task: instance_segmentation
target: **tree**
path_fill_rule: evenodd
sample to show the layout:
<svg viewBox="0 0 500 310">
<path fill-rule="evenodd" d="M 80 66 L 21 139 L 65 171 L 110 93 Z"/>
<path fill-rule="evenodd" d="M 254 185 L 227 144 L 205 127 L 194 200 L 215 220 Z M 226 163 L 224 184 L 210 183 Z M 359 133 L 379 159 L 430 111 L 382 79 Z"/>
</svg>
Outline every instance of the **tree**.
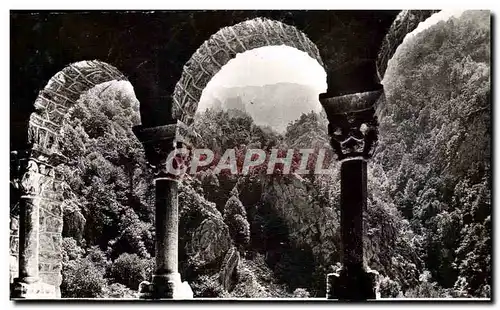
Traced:
<svg viewBox="0 0 500 310">
<path fill-rule="evenodd" d="M 233 239 L 240 248 L 244 248 L 249 244 L 250 240 L 250 226 L 247 220 L 246 216 L 246 212 L 244 206 L 238 198 L 238 191 L 236 187 L 231 191 L 231 196 L 226 203 L 223 214 L 224 222 L 228 225 L 230 233 Z"/>
<path fill-rule="evenodd" d="M 134 290 L 138 290 L 139 284 L 143 281 L 150 280 L 153 271 L 154 261 L 150 259 L 142 259 L 136 254 L 123 253 L 114 261 L 111 270 L 111 276 L 116 283 L 120 283 Z"/>
<path fill-rule="evenodd" d="M 60 288 L 61 290 L 61 295 L 66 298 L 96 298 L 100 297 L 106 284 L 103 271 L 98 268 L 87 258 L 78 258 L 64 263 L 62 271 L 63 281 Z"/>
</svg>

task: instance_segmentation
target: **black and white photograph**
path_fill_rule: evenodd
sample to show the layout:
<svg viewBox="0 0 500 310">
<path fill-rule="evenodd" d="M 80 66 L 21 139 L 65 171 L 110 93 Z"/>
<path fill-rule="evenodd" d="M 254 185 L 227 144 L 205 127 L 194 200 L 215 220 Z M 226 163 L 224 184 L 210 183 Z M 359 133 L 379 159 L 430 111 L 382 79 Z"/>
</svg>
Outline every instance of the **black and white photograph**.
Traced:
<svg viewBox="0 0 500 310">
<path fill-rule="evenodd" d="M 130 302 L 175 301 L 249 301 L 326 302 L 433 301 L 493 302 L 492 152 L 493 147 L 492 58 L 492 12 L 487 9 L 396 9 L 308 10 L 9 10 L 9 112 L 10 192 L 5 195 L 9 200 L 9 297 L 14 304 L 27 300 L 126 301 Z"/>
</svg>

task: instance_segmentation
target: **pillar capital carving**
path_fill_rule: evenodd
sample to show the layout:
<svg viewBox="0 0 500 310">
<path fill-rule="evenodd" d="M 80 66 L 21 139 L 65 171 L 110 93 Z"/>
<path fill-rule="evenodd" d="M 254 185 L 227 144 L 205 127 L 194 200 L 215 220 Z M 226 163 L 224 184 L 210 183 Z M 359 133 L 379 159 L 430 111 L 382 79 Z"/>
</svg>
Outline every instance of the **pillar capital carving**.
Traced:
<svg viewBox="0 0 500 310">
<path fill-rule="evenodd" d="M 18 150 L 11 152 L 11 180 L 17 180 L 16 184 L 17 188 L 21 191 L 22 195 L 35 196 L 41 195 L 44 189 L 52 188 L 60 183 L 61 178 L 56 171 L 56 167 L 60 164 L 66 161 L 65 157 L 57 153 L 47 154 L 46 153 L 34 148 L 26 148 L 28 149 Z"/>
<path fill-rule="evenodd" d="M 153 168 L 154 172 L 155 178 L 159 179 L 180 180 L 184 174 L 187 167 L 185 163 L 191 147 L 191 139 L 193 132 L 185 124 L 176 120 L 171 123 L 165 125 L 152 127 L 147 127 L 140 125 L 133 128 L 134 133 L 143 145 L 148 163 Z"/>
<path fill-rule="evenodd" d="M 340 96 L 331 97 L 327 94 L 320 94 L 319 99 L 326 112 L 329 121 L 328 130 L 331 144 L 338 157 L 338 161 L 356 158 L 365 160 L 371 158 L 376 146 L 378 138 L 378 122 L 376 114 L 377 104 L 378 100 L 383 93 L 383 88 L 381 84 L 379 89 L 366 92 L 357 93 Z"/>
</svg>

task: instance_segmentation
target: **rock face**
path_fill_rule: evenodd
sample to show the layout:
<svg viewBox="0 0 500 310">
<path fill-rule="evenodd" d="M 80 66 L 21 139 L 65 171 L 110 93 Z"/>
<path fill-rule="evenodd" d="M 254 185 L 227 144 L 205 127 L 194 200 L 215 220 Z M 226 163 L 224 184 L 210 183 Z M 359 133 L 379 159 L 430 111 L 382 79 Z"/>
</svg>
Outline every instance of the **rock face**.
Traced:
<svg viewBox="0 0 500 310">
<path fill-rule="evenodd" d="M 239 253 L 235 247 L 232 247 L 227 253 L 222 264 L 221 269 L 219 275 L 219 282 L 225 290 L 230 291 L 233 284 L 231 281 L 232 276 L 236 271 L 236 269 L 240 260 L 240 256 Z"/>
<path fill-rule="evenodd" d="M 283 220 L 287 227 L 290 240 L 298 247 L 309 247 L 317 263 L 321 264 L 326 267 L 341 262 L 340 225 L 338 216 L 340 212 L 339 205 L 334 198 L 330 203 L 321 202 L 317 197 L 319 193 L 318 187 L 302 181 L 297 178 L 275 179 L 268 182 L 265 198 Z M 403 232 L 409 230 L 409 223 L 400 221 L 394 206 L 388 206 L 369 198 L 367 209 L 364 215 L 364 258 L 366 265 L 392 278 L 403 279 L 413 279 L 418 271 L 419 256 L 407 245 L 417 241 L 401 239 L 405 235 L 411 236 L 411 234 Z M 337 182 L 329 182 L 327 188 L 331 188 L 333 196 L 340 194 L 335 194 Z M 417 265 L 403 262 L 417 262 Z"/>
<path fill-rule="evenodd" d="M 82 213 L 78 209 L 68 210 L 64 209 L 64 215 L 63 234 L 66 236 L 71 237 L 78 241 L 82 240 L 85 226 L 86 220 Z"/>
<path fill-rule="evenodd" d="M 195 180 L 186 180 L 180 187 L 179 199 L 180 213 L 179 231 L 184 231 L 185 233 L 180 235 L 179 246 L 185 252 L 180 254 L 180 259 L 187 261 L 187 266 L 195 269 L 222 261 L 222 259 L 231 246 L 232 242 L 229 232 L 229 228 L 224 222 L 221 214 L 217 209 L 214 203 L 208 201 L 195 189 L 197 185 Z"/>
<path fill-rule="evenodd" d="M 214 219 L 206 218 L 194 232 L 192 236 L 191 241 L 189 244 L 189 256 L 191 256 L 194 261 L 201 266 L 215 261 L 223 255 L 223 253 L 226 253 L 231 245 L 231 240 L 227 226 L 219 219 Z"/>
<path fill-rule="evenodd" d="M 339 227 L 338 218 L 335 210 L 335 206 L 323 205 L 314 197 L 318 195 L 316 188 L 307 185 L 298 178 L 293 177 L 290 179 L 276 179 L 269 182 L 268 189 L 266 194 L 270 203 L 274 206 L 275 210 L 287 225 L 290 240 L 298 246 L 304 246 L 308 247 L 312 250 L 314 257 L 321 261 L 333 264 L 339 259 L 339 255 L 340 233 L 337 228 Z"/>
</svg>

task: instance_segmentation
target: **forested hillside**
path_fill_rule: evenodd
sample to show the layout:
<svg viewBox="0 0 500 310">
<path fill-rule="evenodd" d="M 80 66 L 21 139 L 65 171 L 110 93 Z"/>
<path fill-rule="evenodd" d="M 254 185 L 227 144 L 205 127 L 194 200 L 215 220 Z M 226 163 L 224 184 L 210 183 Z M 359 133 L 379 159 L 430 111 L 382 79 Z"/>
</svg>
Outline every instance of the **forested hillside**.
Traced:
<svg viewBox="0 0 500 310">
<path fill-rule="evenodd" d="M 490 16 L 488 12 L 466 12 L 461 17 L 438 23 L 406 41 L 391 60 L 383 82 L 386 94 L 379 117 L 379 144 L 368 170 L 368 208 L 365 218 L 365 245 L 367 265 L 381 274 L 380 290 L 383 297 L 474 297 L 491 296 L 491 185 Z M 340 261 L 339 201 L 340 197 L 339 166 L 335 164 L 336 173 L 329 175 L 265 175 L 256 170 L 248 175 L 214 174 L 209 168 L 185 179 L 180 188 L 179 260 L 182 278 L 190 283 L 196 297 L 325 297 L 326 274 L 336 269 Z M 71 160 L 60 168 L 68 185 L 65 192 L 63 244 L 64 250 L 62 297 L 133 297 L 141 281 L 150 279 L 154 266 L 154 191 L 151 171 L 146 162 L 142 147 L 132 132 L 132 126 L 139 123 L 139 103 L 119 82 L 97 86 L 82 97 L 66 118 L 60 143 L 62 153 Z M 194 127 L 201 136 L 195 146 L 211 149 L 220 156 L 227 148 L 235 148 L 240 156 L 247 149 L 329 148 L 325 114 L 310 112 L 289 123 L 283 134 L 259 125 L 244 111 L 209 109 L 197 117 Z"/>
<path fill-rule="evenodd" d="M 147 166 L 141 145 L 132 132 L 132 126 L 139 123 L 138 101 L 124 90 L 123 82 L 99 85 L 80 98 L 78 105 L 73 108 L 67 116 L 62 128 L 63 137 L 60 142 L 62 154 L 71 160 L 59 167 L 68 185 L 65 198 L 63 240 L 64 251 L 62 295 L 66 297 L 83 297 L 114 296 L 115 292 L 132 295 L 128 288 L 137 290 L 139 283 L 151 274 L 154 263 L 154 187 L 150 170 Z"/>
<path fill-rule="evenodd" d="M 492 131 L 490 93 L 490 12 L 467 11 L 458 19 L 454 18 L 436 25 L 413 38 L 398 51 L 388 68 L 384 82 L 387 99 L 384 110 L 380 117 L 380 144 L 372 168 L 384 171 L 387 178 L 386 191 L 420 240 L 415 248 L 424 262 L 432 281 L 445 288 L 476 297 L 489 295 L 491 280 L 491 139 Z"/>
</svg>

